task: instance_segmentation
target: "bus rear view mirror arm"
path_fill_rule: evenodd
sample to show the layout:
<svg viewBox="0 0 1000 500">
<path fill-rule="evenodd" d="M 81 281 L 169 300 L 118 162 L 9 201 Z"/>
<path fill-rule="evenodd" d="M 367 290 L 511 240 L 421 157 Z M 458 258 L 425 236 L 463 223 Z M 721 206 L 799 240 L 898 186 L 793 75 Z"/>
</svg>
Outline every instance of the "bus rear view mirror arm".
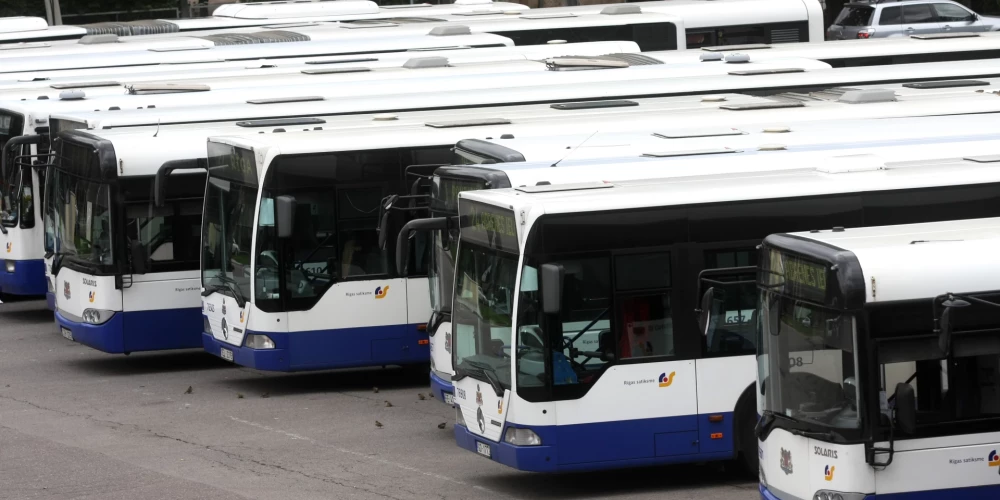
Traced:
<svg viewBox="0 0 1000 500">
<path fill-rule="evenodd" d="M 275 222 L 277 237 L 280 239 L 286 239 L 291 238 L 294 229 L 295 215 L 297 203 L 295 197 L 288 195 L 282 195 L 275 198 Z"/>
<path fill-rule="evenodd" d="M 417 231 L 431 231 L 440 230 L 444 231 L 448 229 L 450 222 L 449 217 L 434 217 L 436 218 L 417 219 L 407 222 L 400 230 L 396 238 L 396 269 L 399 276 L 406 277 L 408 273 L 407 267 L 411 233 Z"/>
<path fill-rule="evenodd" d="M 175 160 L 166 162 L 158 169 L 154 179 L 154 207 L 161 207 L 165 205 L 167 181 L 167 177 L 172 174 L 175 170 L 203 170 L 207 172 L 207 160 L 202 158 L 197 158 L 193 159 Z"/>
</svg>

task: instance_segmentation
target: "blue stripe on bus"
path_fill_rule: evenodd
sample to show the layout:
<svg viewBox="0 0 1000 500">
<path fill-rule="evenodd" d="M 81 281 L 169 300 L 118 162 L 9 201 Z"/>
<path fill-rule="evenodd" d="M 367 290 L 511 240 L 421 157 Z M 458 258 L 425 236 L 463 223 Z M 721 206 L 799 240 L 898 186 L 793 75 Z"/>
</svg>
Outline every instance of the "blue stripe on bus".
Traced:
<svg viewBox="0 0 1000 500">
<path fill-rule="evenodd" d="M 45 267 L 44 260 L 22 260 L 14 261 L 15 269 L 13 273 L 7 272 L 6 265 L 0 266 L 0 292 L 7 294 L 22 296 L 41 296 L 47 293 L 47 287 L 45 275 Z"/>
<path fill-rule="evenodd" d="M 993 485 L 959 488 L 885 494 L 866 495 L 864 500 L 936 500 L 944 498 L 951 500 L 993 500 L 1000 496 L 1000 484 Z M 761 500 L 782 500 L 761 483 L 759 487 Z"/>
<path fill-rule="evenodd" d="M 202 341 L 205 351 L 220 357 L 220 348 L 226 348 L 233 352 L 234 362 L 239 365 L 261 370 L 286 372 L 370 366 L 418 364 L 429 362 L 430 357 L 427 333 L 418 330 L 418 324 L 402 324 L 398 325 L 295 332 L 271 332 L 248 330 L 246 335 L 255 334 L 267 335 L 275 344 L 275 349 L 253 349 L 243 346 L 236 346 L 216 340 L 210 333 L 202 332 Z"/>
<path fill-rule="evenodd" d="M 117 312 L 106 322 L 98 326 L 69 320 L 56 310 L 56 321 L 60 326 L 71 330 L 75 341 L 101 351 L 114 354 L 148 351 L 195 348 L 201 347 L 200 331 L 202 330 L 202 317 L 200 308 L 185 308 L 164 310 Z"/>
<path fill-rule="evenodd" d="M 947 489 L 872 495 L 865 496 L 865 500 L 936 500 L 944 498 L 950 500 L 994 500 L 1000 497 L 1000 484 Z"/>
<path fill-rule="evenodd" d="M 504 427 L 529 428 L 541 438 L 542 446 L 515 446 L 504 442 L 496 443 L 474 435 L 465 426 L 455 425 L 456 444 L 467 450 L 477 453 L 477 442 L 489 444 L 493 460 L 519 470 L 537 472 L 557 472 L 607 469 L 662 464 L 734 459 L 732 427 L 732 412 L 723 414 L 724 422 L 709 422 L 709 415 L 694 415 L 555 426 L 523 426 L 511 423 Z M 709 438 L 712 433 L 722 433 L 719 439 Z"/>
<path fill-rule="evenodd" d="M 432 370 L 430 373 L 431 387 L 431 391 L 434 398 L 437 398 L 440 402 L 445 403 L 445 394 L 454 395 L 454 389 L 452 383 L 441 378 Z"/>
</svg>

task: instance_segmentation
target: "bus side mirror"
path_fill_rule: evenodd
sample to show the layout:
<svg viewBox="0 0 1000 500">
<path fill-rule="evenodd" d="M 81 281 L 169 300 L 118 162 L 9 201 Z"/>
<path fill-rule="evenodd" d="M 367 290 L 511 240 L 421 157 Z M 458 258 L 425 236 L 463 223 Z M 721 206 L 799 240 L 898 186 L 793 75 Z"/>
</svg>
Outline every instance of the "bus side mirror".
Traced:
<svg viewBox="0 0 1000 500">
<path fill-rule="evenodd" d="M 132 267 L 132 273 L 141 275 L 147 273 L 147 264 L 145 252 L 142 243 L 137 240 L 131 240 L 129 243 L 129 249 Z"/>
<path fill-rule="evenodd" d="M 938 346 L 942 357 L 947 357 L 950 355 L 952 331 L 953 327 L 951 317 L 953 309 L 957 308 L 968 307 L 970 303 L 959 298 L 950 297 L 942 302 L 944 309 L 938 321 Z"/>
<path fill-rule="evenodd" d="M 710 319 L 715 296 L 715 292 L 714 287 L 709 287 L 702 296 L 699 312 L 698 323 L 699 330 L 702 335 L 707 336 Z"/>
<path fill-rule="evenodd" d="M 563 266 L 558 264 L 543 264 L 540 269 L 541 285 L 541 298 L 543 313 L 555 315 L 561 313 L 563 286 L 565 271 Z"/>
<path fill-rule="evenodd" d="M 896 425 L 902 434 L 907 435 L 913 435 L 916 430 L 916 408 L 915 393 L 913 388 L 910 384 L 901 382 L 896 385 L 895 394 L 895 417 Z"/>
<path fill-rule="evenodd" d="M 291 237 L 293 232 L 294 226 L 296 206 L 296 200 L 293 196 L 283 195 L 275 198 L 275 225 L 278 239 L 287 239 Z"/>
</svg>

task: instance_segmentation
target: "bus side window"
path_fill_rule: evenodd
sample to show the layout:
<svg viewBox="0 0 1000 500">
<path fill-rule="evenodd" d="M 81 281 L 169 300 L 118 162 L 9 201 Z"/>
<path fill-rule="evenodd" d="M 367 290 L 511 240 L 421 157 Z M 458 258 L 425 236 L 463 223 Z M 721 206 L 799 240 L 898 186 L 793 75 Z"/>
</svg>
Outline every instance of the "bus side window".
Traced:
<svg viewBox="0 0 1000 500">
<path fill-rule="evenodd" d="M 622 359 L 656 356 L 670 356 L 675 355 L 672 314 L 670 296 L 671 291 L 670 252 L 657 252 L 640 254 L 620 255 L 615 258 L 615 286 L 618 297 L 620 326 L 619 331 L 619 354 Z"/>
<path fill-rule="evenodd" d="M 698 302 L 709 287 L 713 288 L 714 298 L 709 315 L 708 331 L 705 332 L 706 356 L 725 356 L 751 354 L 755 352 L 757 291 L 755 283 L 755 271 L 750 267 L 756 265 L 756 252 L 752 250 L 725 250 L 705 252 L 705 270 L 699 288 Z"/>
</svg>

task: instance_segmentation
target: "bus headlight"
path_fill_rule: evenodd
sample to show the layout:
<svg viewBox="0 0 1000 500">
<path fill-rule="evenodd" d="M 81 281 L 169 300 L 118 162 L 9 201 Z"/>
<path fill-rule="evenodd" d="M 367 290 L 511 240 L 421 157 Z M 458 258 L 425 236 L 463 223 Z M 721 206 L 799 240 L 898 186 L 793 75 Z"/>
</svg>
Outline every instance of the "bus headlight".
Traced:
<svg viewBox="0 0 1000 500">
<path fill-rule="evenodd" d="M 246 346 L 253 349 L 274 349 L 275 345 L 272 339 L 265 335 L 255 334 L 247 335 Z"/>
<path fill-rule="evenodd" d="M 509 427 L 505 434 L 504 441 L 511 445 L 520 446 L 538 446 L 542 444 L 540 437 L 536 433 L 529 429 Z"/>
<path fill-rule="evenodd" d="M 85 323 L 97 325 L 105 323 L 114 315 L 114 311 L 97 309 L 85 309 L 83 313 L 83 319 Z"/>
<path fill-rule="evenodd" d="M 212 333 L 211 325 L 209 320 L 207 316 L 203 316 L 203 331 L 206 333 Z"/>
<path fill-rule="evenodd" d="M 466 426 L 466 422 L 465 422 L 461 407 L 457 405 L 455 406 L 456 412 L 456 425 Z"/>
<path fill-rule="evenodd" d="M 819 490 L 813 495 L 813 500 L 863 500 L 866 495 L 859 493 L 846 493 L 828 490 Z"/>
<path fill-rule="evenodd" d="M 6 272 L 9 273 L 14 273 L 16 268 L 16 261 L 10 260 L 6 260 L 5 263 Z"/>
</svg>

